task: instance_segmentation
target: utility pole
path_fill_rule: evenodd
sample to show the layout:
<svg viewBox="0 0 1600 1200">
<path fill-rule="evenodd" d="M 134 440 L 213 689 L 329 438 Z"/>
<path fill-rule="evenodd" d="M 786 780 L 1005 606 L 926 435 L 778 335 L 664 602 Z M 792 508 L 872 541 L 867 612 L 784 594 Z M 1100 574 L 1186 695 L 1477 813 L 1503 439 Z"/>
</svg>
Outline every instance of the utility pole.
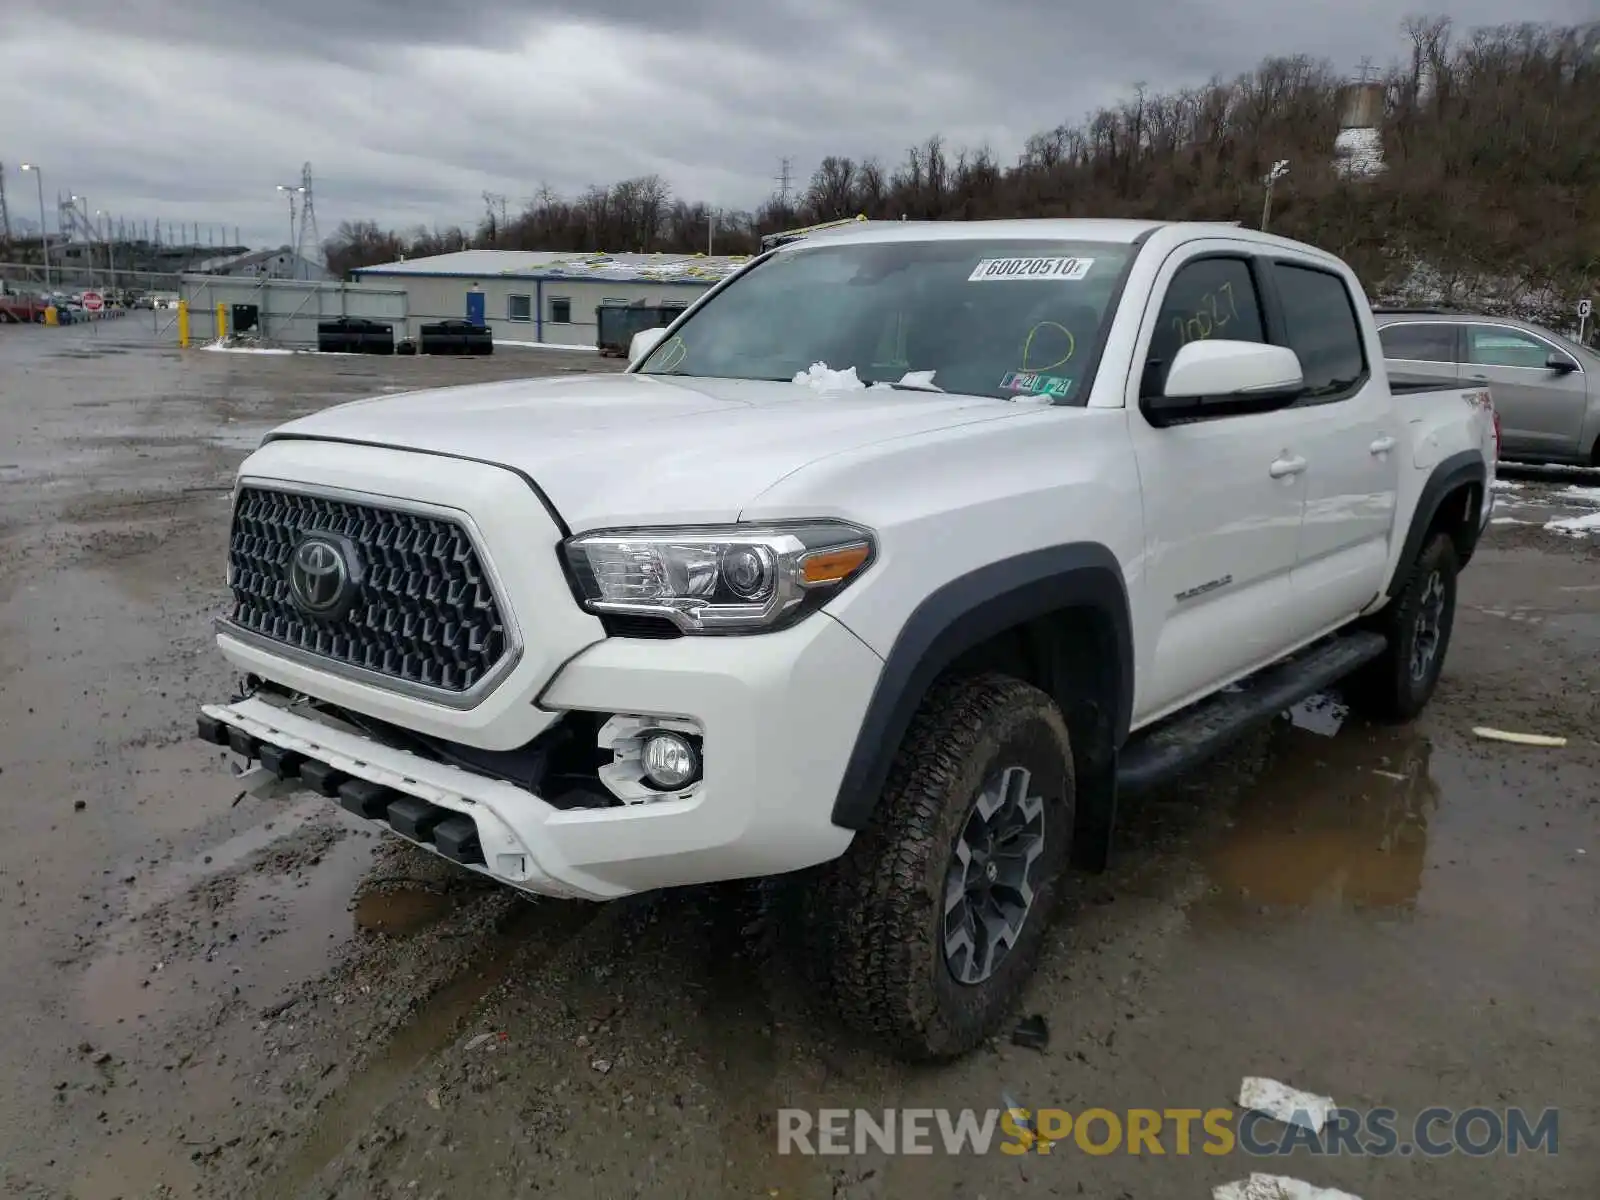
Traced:
<svg viewBox="0 0 1600 1200">
<path fill-rule="evenodd" d="M 0 238 L 9 252 L 12 235 L 8 208 L 6 200 L 4 171 L 3 164 L 0 164 Z"/>
<path fill-rule="evenodd" d="M 319 263 L 323 262 L 320 237 L 314 205 L 312 167 L 307 161 L 303 166 L 301 189 L 300 226 L 294 247 L 293 278 L 299 278 L 299 260 L 303 259 L 308 262 Z"/>
<path fill-rule="evenodd" d="M 789 196 L 792 186 L 791 165 L 791 159 L 786 157 L 781 159 L 780 173 L 775 179 L 779 186 L 777 196 L 780 208 L 787 212 L 789 205 Z"/>
<path fill-rule="evenodd" d="M 716 221 L 716 213 L 714 209 L 708 209 L 708 232 L 707 253 L 708 257 L 714 255 L 714 241 Z"/>
<path fill-rule="evenodd" d="M 1287 174 L 1289 169 L 1289 160 L 1277 160 L 1262 181 L 1264 186 L 1264 201 L 1260 228 L 1264 233 L 1267 229 L 1270 220 L 1273 189 L 1276 182 Z"/>
</svg>

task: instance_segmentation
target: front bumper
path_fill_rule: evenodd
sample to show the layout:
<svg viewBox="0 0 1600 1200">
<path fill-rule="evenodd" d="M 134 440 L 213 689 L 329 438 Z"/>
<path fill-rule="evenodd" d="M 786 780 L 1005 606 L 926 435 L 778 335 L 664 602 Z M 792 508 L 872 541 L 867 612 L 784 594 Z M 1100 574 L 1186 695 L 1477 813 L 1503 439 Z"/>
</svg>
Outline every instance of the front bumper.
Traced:
<svg viewBox="0 0 1600 1200">
<path fill-rule="evenodd" d="M 537 701 L 544 713 L 576 711 L 669 717 L 696 721 L 703 730 L 704 777 L 683 797 L 602 808 L 559 808 L 515 785 L 422 757 L 258 698 L 203 707 L 202 736 L 227 743 L 431 851 L 527 892 L 600 901 L 652 889 L 782 873 L 830 860 L 845 851 L 853 834 L 831 823 L 831 809 L 882 662 L 865 644 L 827 614 L 819 613 L 788 630 L 753 636 L 659 641 L 611 638 L 590 646 L 563 667 Z"/>
</svg>

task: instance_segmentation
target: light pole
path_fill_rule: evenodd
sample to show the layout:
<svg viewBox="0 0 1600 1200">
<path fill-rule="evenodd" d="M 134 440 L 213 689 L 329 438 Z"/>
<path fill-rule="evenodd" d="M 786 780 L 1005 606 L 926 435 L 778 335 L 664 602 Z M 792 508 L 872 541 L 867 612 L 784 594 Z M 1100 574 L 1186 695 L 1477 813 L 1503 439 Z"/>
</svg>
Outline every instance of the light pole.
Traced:
<svg viewBox="0 0 1600 1200">
<path fill-rule="evenodd" d="M 41 244 L 41 255 L 43 262 L 45 291 L 49 292 L 51 288 L 50 267 L 48 253 L 48 235 L 42 179 L 42 172 L 36 164 L 22 163 L 21 171 L 34 173 L 38 186 L 38 193 L 41 222 L 40 236 Z"/>
<path fill-rule="evenodd" d="M 296 211 L 295 206 L 295 198 L 298 193 L 303 193 L 305 189 L 301 186 L 291 185 L 276 185 L 278 191 L 285 194 L 288 200 L 289 208 L 290 235 L 288 245 L 292 253 L 296 245 L 295 236 Z"/>
<path fill-rule="evenodd" d="M 1289 160 L 1277 160 L 1263 180 L 1265 190 L 1262 216 L 1260 229 L 1266 231 L 1269 223 L 1273 190 L 1275 183 L 1287 174 L 1289 169 Z"/>
<path fill-rule="evenodd" d="M 110 215 L 102 210 L 96 210 L 96 218 L 105 217 L 105 237 L 108 254 L 108 271 L 110 279 L 109 283 L 110 289 L 114 292 L 116 288 L 116 277 L 114 259 L 114 229 Z"/>
</svg>

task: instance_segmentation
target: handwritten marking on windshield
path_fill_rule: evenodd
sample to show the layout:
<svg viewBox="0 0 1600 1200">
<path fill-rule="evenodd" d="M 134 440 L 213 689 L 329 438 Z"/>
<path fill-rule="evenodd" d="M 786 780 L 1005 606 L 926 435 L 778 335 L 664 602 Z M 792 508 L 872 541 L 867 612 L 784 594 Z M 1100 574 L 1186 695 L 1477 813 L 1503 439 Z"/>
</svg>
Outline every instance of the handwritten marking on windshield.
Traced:
<svg viewBox="0 0 1600 1200">
<path fill-rule="evenodd" d="M 663 346 L 662 358 L 656 365 L 657 370 L 665 372 L 675 371 L 685 360 L 688 352 L 686 344 L 681 336 L 675 336 Z"/>
<path fill-rule="evenodd" d="M 1070 361 L 1075 353 L 1075 336 L 1065 326 L 1053 321 L 1041 321 L 1032 328 L 1026 338 L 1024 344 L 1020 369 L 1024 372 L 1047 372 Z M 1034 340 L 1041 331 L 1048 329 L 1059 331 L 1067 340 L 1067 349 L 1065 355 L 1048 364 L 1039 365 L 1030 363 Z"/>
</svg>

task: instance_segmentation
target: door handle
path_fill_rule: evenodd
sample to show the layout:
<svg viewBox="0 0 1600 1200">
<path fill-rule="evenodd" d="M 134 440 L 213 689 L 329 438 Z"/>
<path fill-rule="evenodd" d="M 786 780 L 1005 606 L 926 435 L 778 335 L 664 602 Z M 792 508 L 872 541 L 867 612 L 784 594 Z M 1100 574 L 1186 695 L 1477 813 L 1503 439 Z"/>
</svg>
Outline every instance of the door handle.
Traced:
<svg viewBox="0 0 1600 1200">
<path fill-rule="evenodd" d="M 1308 464 L 1305 458 L 1297 456 L 1291 457 L 1281 457 L 1275 460 L 1269 467 L 1269 474 L 1274 478 L 1282 478 L 1297 475 L 1305 470 Z"/>
<path fill-rule="evenodd" d="M 1485 383 L 1489 382 L 1488 376 L 1485 374 L 1475 374 L 1468 376 L 1472 381 Z"/>
<path fill-rule="evenodd" d="M 1396 439 L 1391 436 L 1385 435 L 1374 441 L 1369 448 L 1374 455 L 1382 455 L 1392 450 L 1396 444 Z"/>
</svg>

